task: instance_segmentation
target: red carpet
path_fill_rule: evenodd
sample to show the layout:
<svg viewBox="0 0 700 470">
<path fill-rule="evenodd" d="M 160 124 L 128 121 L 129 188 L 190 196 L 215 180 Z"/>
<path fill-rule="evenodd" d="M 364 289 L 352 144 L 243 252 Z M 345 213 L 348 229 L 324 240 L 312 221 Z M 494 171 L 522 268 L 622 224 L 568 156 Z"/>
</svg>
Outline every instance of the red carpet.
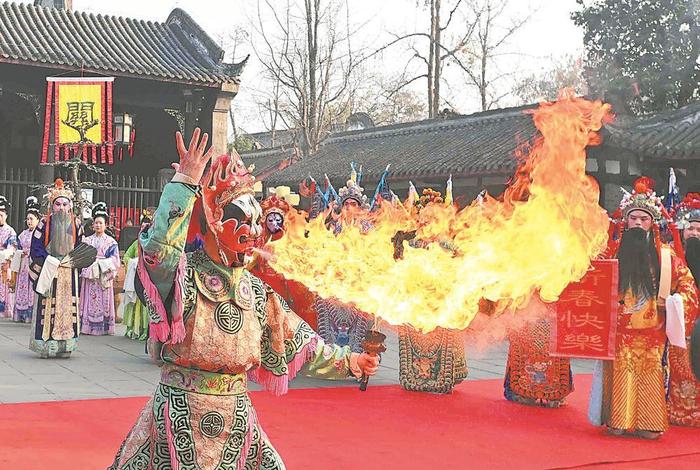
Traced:
<svg viewBox="0 0 700 470">
<path fill-rule="evenodd" d="M 354 388 L 294 390 L 281 399 L 261 392 L 252 394 L 262 424 L 290 469 L 365 469 L 369 470 L 487 468 L 491 470 L 537 468 L 585 468 L 592 464 L 603 464 L 599 468 L 632 469 L 672 468 L 676 470 L 700 468 L 700 429 L 674 427 L 659 441 L 645 441 L 632 438 L 616 438 L 603 435 L 601 429 L 589 426 L 586 416 L 587 399 L 590 377 L 576 376 L 577 391 L 570 397 L 570 405 L 561 409 L 539 409 L 508 403 L 502 398 L 500 381 L 465 382 L 450 397 L 406 392 L 396 386 L 374 387 L 363 393 Z M 0 469 L 103 469 L 108 466 L 121 441 L 130 428 L 146 399 L 129 398 L 7 405 L 0 406 Z"/>
</svg>

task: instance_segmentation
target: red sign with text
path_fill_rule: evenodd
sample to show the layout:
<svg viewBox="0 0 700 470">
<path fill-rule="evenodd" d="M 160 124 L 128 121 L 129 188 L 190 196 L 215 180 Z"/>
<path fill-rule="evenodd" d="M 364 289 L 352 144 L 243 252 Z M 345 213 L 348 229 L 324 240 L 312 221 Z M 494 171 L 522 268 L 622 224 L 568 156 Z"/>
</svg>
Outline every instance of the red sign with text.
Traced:
<svg viewBox="0 0 700 470">
<path fill-rule="evenodd" d="M 606 260 L 592 260 L 592 267 L 580 281 L 572 283 L 563 291 L 555 308 L 557 317 L 552 329 L 551 355 L 555 356 L 610 360 L 614 359 L 618 308 L 618 261 L 613 259 Z"/>
</svg>

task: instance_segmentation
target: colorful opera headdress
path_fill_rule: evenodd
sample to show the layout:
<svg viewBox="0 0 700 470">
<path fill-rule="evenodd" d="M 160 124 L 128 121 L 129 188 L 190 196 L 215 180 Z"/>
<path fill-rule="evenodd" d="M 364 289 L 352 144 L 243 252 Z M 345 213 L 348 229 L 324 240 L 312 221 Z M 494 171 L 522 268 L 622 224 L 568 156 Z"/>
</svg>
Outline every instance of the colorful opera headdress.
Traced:
<svg viewBox="0 0 700 470">
<path fill-rule="evenodd" d="M 342 206 L 347 200 L 352 199 L 356 201 L 361 208 L 368 209 L 370 205 L 367 197 L 364 193 L 364 189 L 359 185 L 358 181 L 360 178 L 353 164 L 350 178 L 347 182 L 345 186 L 341 188 L 338 192 L 340 199 L 340 205 Z"/>
<path fill-rule="evenodd" d="M 255 179 L 238 154 L 222 154 L 214 160 L 209 171 L 202 181 L 202 204 L 207 221 L 211 226 L 222 221 L 223 213 L 223 208 L 243 195 L 247 194 L 255 197 Z"/>
<path fill-rule="evenodd" d="M 627 217 L 629 213 L 635 210 L 640 210 L 645 212 L 651 216 L 657 223 L 661 221 L 664 213 L 663 202 L 661 197 L 657 196 L 654 190 L 655 181 L 648 177 L 644 176 L 635 180 L 632 193 L 630 193 L 623 189 L 624 195 L 619 207 L 623 217 Z"/>
<path fill-rule="evenodd" d="M 432 203 L 443 204 L 444 200 L 441 193 L 431 188 L 426 188 L 422 190 L 422 194 L 416 203 L 419 208 L 423 208 Z"/>
<path fill-rule="evenodd" d="M 685 229 L 689 226 L 691 222 L 700 222 L 700 193 L 688 193 L 675 210 L 674 218 L 679 229 Z"/>
<path fill-rule="evenodd" d="M 263 217 L 265 217 L 271 213 L 277 213 L 283 216 L 290 210 L 291 206 L 284 198 L 274 195 L 260 202 L 263 213 Z"/>
<path fill-rule="evenodd" d="M 71 201 L 74 199 L 74 193 L 69 188 L 65 187 L 63 179 L 57 178 L 53 186 L 49 188 L 47 193 L 45 196 L 52 205 L 57 198 L 65 198 Z"/>
</svg>

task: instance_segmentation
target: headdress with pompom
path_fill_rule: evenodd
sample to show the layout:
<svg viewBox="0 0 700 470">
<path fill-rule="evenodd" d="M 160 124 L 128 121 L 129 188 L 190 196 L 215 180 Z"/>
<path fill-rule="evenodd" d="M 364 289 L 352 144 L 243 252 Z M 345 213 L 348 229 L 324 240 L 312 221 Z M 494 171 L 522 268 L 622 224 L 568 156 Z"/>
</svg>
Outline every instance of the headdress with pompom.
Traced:
<svg viewBox="0 0 700 470">
<path fill-rule="evenodd" d="M 689 226 L 691 222 L 700 222 L 700 193 L 688 193 L 677 207 L 674 214 L 674 218 L 679 229 L 685 229 Z"/>
<path fill-rule="evenodd" d="M 62 197 L 67 199 L 73 201 L 74 197 L 74 193 L 69 188 L 65 187 L 63 179 L 57 178 L 53 186 L 49 188 L 47 193 L 45 196 L 51 204 L 57 199 Z"/>
<path fill-rule="evenodd" d="M 274 195 L 267 198 L 260 203 L 263 213 L 263 217 L 265 217 L 271 213 L 277 213 L 283 216 L 290 210 L 290 204 L 283 198 Z"/>
<path fill-rule="evenodd" d="M 623 189 L 624 194 L 619 207 L 623 217 L 627 217 L 630 212 L 637 210 L 643 211 L 650 215 L 656 223 L 661 221 L 664 213 L 662 197 L 657 196 L 655 190 L 655 183 L 653 179 L 643 176 L 634 181 L 633 190 L 631 193 Z"/>
</svg>

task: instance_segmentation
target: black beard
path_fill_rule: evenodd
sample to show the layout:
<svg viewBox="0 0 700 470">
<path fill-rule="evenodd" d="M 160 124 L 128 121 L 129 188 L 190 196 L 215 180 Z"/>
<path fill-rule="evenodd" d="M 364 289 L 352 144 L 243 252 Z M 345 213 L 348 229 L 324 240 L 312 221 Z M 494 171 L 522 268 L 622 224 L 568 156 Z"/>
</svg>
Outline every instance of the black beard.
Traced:
<svg viewBox="0 0 700 470">
<path fill-rule="evenodd" d="M 56 256 L 63 256 L 69 253 L 74 248 L 72 217 L 71 213 L 62 212 L 58 212 L 51 215 L 50 224 L 51 222 L 50 233 L 50 242 L 48 250 L 51 255 Z"/>
<path fill-rule="evenodd" d="M 696 286 L 698 285 L 698 281 L 700 277 L 700 239 L 692 237 L 685 241 L 685 249 L 686 261 L 689 268 L 695 280 Z"/>
<path fill-rule="evenodd" d="M 630 288 L 634 295 L 640 296 L 655 297 L 658 291 L 658 286 L 660 271 L 658 255 L 655 242 L 651 233 L 639 228 L 632 228 L 624 232 L 617 255 L 619 262 L 619 294 L 624 295 Z"/>
</svg>

